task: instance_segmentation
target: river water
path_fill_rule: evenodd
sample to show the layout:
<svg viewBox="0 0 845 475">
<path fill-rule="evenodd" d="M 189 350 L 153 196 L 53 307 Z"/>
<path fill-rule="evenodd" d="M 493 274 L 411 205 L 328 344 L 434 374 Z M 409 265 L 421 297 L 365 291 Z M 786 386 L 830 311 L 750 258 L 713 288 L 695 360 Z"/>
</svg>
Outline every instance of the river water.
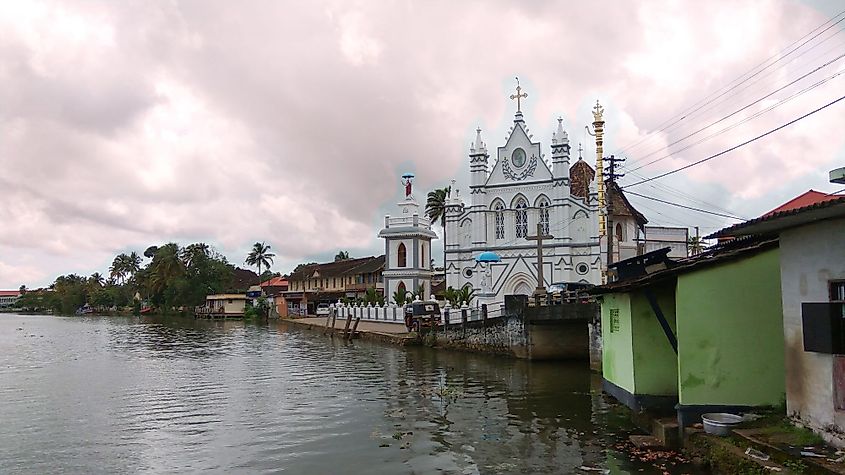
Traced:
<svg viewBox="0 0 845 475">
<path fill-rule="evenodd" d="M 20 316 L 0 313 L 0 473 L 272 473 L 319 474 L 350 473 L 379 474 L 432 473 L 603 473 L 579 468 L 598 469 L 612 473 L 704 473 L 666 460 L 645 464 L 624 447 L 627 435 L 634 432 L 623 410 L 600 395 L 597 378 L 583 364 L 535 363 L 464 353 L 397 347 L 360 341 L 345 343 L 279 323 L 259 325 L 234 321 L 216 322 L 157 318 Z"/>
</svg>

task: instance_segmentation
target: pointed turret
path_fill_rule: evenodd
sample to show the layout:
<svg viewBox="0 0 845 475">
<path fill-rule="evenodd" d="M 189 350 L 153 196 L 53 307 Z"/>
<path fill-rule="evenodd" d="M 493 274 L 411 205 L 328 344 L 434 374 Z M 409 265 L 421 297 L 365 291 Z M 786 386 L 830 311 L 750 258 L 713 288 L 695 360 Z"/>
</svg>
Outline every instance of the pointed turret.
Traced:
<svg viewBox="0 0 845 475">
<path fill-rule="evenodd" d="M 552 154 L 552 173 L 557 178 L 563 178 L 568 177 L 569 171 L 569 162 L 570 148 L 568 136 L 562 125 L 563 118 L 558 118 L 558 125 L 557 130 L 553 133 L 551 142 Z"/>
<path fill-rule="evenodd" d="M 470 175 L 471 173 L 470 187 L 474 195 L 476 193 L 475 189 L 485 184 L 487 177 L 488 160 L 489 156 L 487 150 L 486 145 L 482 140 L 480 127 L 478 127 L 475 142 L 470 147 L 469 160 L 470 158 Z"/>
</svg>

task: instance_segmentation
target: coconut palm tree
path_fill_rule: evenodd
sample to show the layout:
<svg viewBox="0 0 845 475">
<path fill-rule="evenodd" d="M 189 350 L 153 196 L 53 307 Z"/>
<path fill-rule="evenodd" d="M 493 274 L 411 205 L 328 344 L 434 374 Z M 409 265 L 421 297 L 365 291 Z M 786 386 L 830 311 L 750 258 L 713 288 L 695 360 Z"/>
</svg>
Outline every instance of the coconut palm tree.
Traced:
<svg viewBox="0 0 845 475">
<path fill-rule="evenodd" d="M 184 266 L 179 256 L 179 249 L 177 244 L 170 243 L 158 249 L 152 263 L 150 264 L 151 276 L 151 287 L 154 292 L 158 292 L 164 290 L 168 284 L 184 274 Z"/>
<path fill-rule="evenodd" d="M 338 252 L 334 258 L 335 263 L 336 262 L 350 259 L 350 256 L 348 251 L 344 251 L 342 250 Z"/>
<path fill-rule="evenodd" d="M 105 281 L 104 277 L 98 272 L 95 272 L 90 276 L 88 280 L 89 284 L 93 286 L 94 287 L 101 287 L 104 285 Z"/>
<path fill-rule="evenodd" d="M 200 243 L 191 244 L 182 249 L 181 256 L 186 267 L 190 267 L 194 264 L 202 259 L 210 257 L 210 248 L 208 244 L 200 242 Z"/>
<path fill-rule="evenodd" d="M 693 236 L 688 239 L 688 247 L 690 256 L 694 256 L 699 254 L 705 250 L 706 245 L 702 239 L 698 236 Z"/>
<path fill-rule="evenodd" d="M 136 272 L 140 271 L 140 265 L 142 260 L 140 256 L 134 250 L 127 256 L 126 263 L 127 271 L 130 275 L 134 276 Z"/>
<path fill-rule="evenodd" d="M 258 267 L 259 285 L 261 278 L 261 269 L 263 265 L 267 270 L 272 265 L 275 254 L 270 252 L 271 246 L 267 245 L 263 242 L 256 242 L 245 261 L 246 265 L 254 265 Z"/>
<path fill-rule="evenodd" d="M 110 275 L 113 278 L 120 281 L 122 285 L 125 281 L 125 277 L 128 273 L 129 261 L 129 257 L 126 253 L 121 253 L 115 257 L 112 264 L 109 269 Z"/>
<path fill-rule="evenodd" d="M 446 207 L 446 203 L 451 191 L 451 186 L 440 189 L 436 189 L 428 193 L 425 212 L 432 222 L 438 222 L 442 228 L 443 234 L 443 240 L 444 248 L 443 253 L 444 271 L 446 266 Z"/>
</svg>

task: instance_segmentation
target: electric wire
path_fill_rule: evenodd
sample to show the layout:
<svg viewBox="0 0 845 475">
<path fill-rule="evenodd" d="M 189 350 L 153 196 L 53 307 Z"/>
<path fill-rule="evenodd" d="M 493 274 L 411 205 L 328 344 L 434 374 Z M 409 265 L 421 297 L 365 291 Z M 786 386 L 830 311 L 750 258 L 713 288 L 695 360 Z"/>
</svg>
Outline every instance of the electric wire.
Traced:
<svg viewBox="0 0 845 475">
<path fill-rule="evenodd" d="M 733 219 L 741 221 L 745 221 L 745 218 L 740 217 L 727 214 L 724 214 L 684 205 L 641 194 L 628 190 L 626 193 L 646 199 L 658 202 L 677 207 L 699 212 L 721 217 Z"/>
<path fill-rule="evenodd" d="M 721 88 L 708 95 L 685 110 L 671 117 L 659 125 L 657 130 L 651 132 L 632 145 L 628 145 L 617 150 L 616 154 L 629 153 L 646 141 L 651 140 L 655 135 L 665 131 L 694 114 L 709 104 L 724 96 L 744 83 L 758 75 L 767 69 L 788 57 L 793 53 L 843 21 L 845 16 L 823 30 L 784 54 L 784 51 L 788 50 L 794 45 L 844 14 L 844 10 L 812 30 L 779 52 L 753 67 Z M 820 45 L 840 32 L 837 32 L 788 61 L 790 62 L 802 56 Z M 767 66 L 752 74 L 754 70 L 765 65 Z M 777 58 L 772 64 L 766 65 L 770 60 Z M 742 80 L 745 75 L 749 76 Z M 725 89 L 722 93 L 718 92 Z M 740 80 L 740 82 L 732 84 Z"/>
<path fill-rule="evenodd" d="M 834 100 L 816 109 L 755 137 L 739 144 L 712 155 L 705 158 L 686 165 L 625 186 L 621 186 L 622 190 L 635 186 L 656 180 L 682 171 L 706 162 L 726 154 L 774 133 L 796 123 L 821 111 L 845 99 L 845 95 Z"/>
<path fill-rule="evenodd" d="M 638 170 L 669 157 L 673 154 L 696 145 L 747 122 L 786 103 L 791 100 L 812 90 L 843 74 L 845 69 L 833 74 L 815 83 L 736 123 L 687 146 L 632 169 L 628 168 L 633 164 L 641 161 L 663 150 L 667 150 L 671 147 L 680 143 L 719 123 L 724 121 L 737 114 L 744 111 L 792 85 L 845 57 L 845 52 L 820 66 L 771 92 L 716 120 L 702 127 L 667 145 L 632 160 L 624 170 L 629 171 Z"/>
</svg>

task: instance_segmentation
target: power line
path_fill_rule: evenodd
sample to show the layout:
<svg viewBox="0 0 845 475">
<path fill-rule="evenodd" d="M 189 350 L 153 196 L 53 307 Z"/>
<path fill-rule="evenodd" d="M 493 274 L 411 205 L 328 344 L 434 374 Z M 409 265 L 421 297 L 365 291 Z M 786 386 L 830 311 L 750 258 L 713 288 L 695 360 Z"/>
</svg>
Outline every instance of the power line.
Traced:
<svg viewBox="0 0 845 475">
<path fill-rule="evenodd" d="M 676 169 L 622 187 L 624 189 L 659 179 L 664 177 L 684 170 L 708 161 L 728 153 L 760 139 L 789 126 L 821 111 L 845 99 L 845 95 L 838 98 L 810 112 L 788 122 L 776 128 L 770 130 L 744 142 L 703 159 L 697 161 Z"/>
<path fill-rule="evenodd" d="M 690 210 L 713 215 L 716 216 L 744 221 L 746 219 L 741 217 L 725 214 L 715 212 L 693 207 L 688 206 L 664 200 L 657 198 L 651 197 L 637 193 L 628 190 L 626 193 L 646 199 L 651 200 L 670 205 Z"/>
<path fill-rule="evenodd" d="M 640 161 L 659 152 L 661 150 L 667 150 L 671 147 L 743 111 L 806 78 L 811 75 L 845 57 L 845 52 L 835 58 L 821 65 L 807 73 L 734 111 L 705 126 L 698 129 L 675 141 L 667 145 L 635 159 L 629 165 Z M 789 100 L 797 96 L 805 93 L 840 75 L 845 71 L 840 71 L 820 81 L 792 96 L 777 103 L 764 111 L 772 110 L 775 107 L 784 104 Z M 632 170 L 637 170 L 657 161 L 655 160 Z M 755 117 L 762 115 L 758 113 Z M 735 125 L 738 125 L 745 122 L 741 122 Z M 714 137 L 712 135 L 707 138 Z"/>
<path fill-rule="evenodd" d="M 658 130 L 652 132 L 635 143 L 621 148 L 616 152 L 630 151 L 655 135 L 664 131 L 675 124 L 685 119 L 702 108 L 709 103 L 713 102 L 744 83 L 781 61 L 819 36 L 832 28 L 844 20 L 845 18 L 841 18 L 823 30 L 814 35 L 812 34 L 818 29 L 823 27 L 845 13 L 845 9 L 833 17 L 815 28 L 776 54 L 771 56 L 762 62 L 747 71 L 730 82 L 722 88 L 715 91 L 694 104 L 687 109 L 671 117 L 658 126 Z M 799 45 L 784 54 L 784 51 L 788 50 L 794 45 L 811 35 L 813 36 Z M 767 65 L 758 71 L 743 79 L 742 78 L 763 65 Z M 808 52 L 818 45 L 816 45 L 801 53 L 798 57 Z M 777 57 L 775 61 L 768 65 L 765 64 Z M 714 97 L 721 89 L 726 89 Z M 739 83 L 733 84 L 741 79 Z"/>
<path fill-rule="evenodd" d="M 745 118 L 733 124 L 723 128 L 694 142 L 641 165 L 629 171 L 630 172 L 636 171 L 663 160 L 669 158 L 673 155 L 691 148 L 748 122 L 780 106 L 785 104 L 793 99 L 806 93 L 816 88 L 845 73 L 844 69 L 815 83 L 801 90 L 796 92 L 780 101 Z M 841 57 L 845 57 L 844 53 Z"/>
<path fill-rule="evenodd" d="M 689 201 L 701 204 L 719 211 L 729 214 L 738 215 L 731 210 L 716 204 L 704 200 L 691 195 L 680 190 L 672 187 L 664 183 L 649 183 L 646 185 L 657 191 L 662 191 L 671 195 L 683 198 Z M 631 174 L 643 179 L 647 178 L 643 175 L 634 171 L 630 171 Z"/>
</svg>

